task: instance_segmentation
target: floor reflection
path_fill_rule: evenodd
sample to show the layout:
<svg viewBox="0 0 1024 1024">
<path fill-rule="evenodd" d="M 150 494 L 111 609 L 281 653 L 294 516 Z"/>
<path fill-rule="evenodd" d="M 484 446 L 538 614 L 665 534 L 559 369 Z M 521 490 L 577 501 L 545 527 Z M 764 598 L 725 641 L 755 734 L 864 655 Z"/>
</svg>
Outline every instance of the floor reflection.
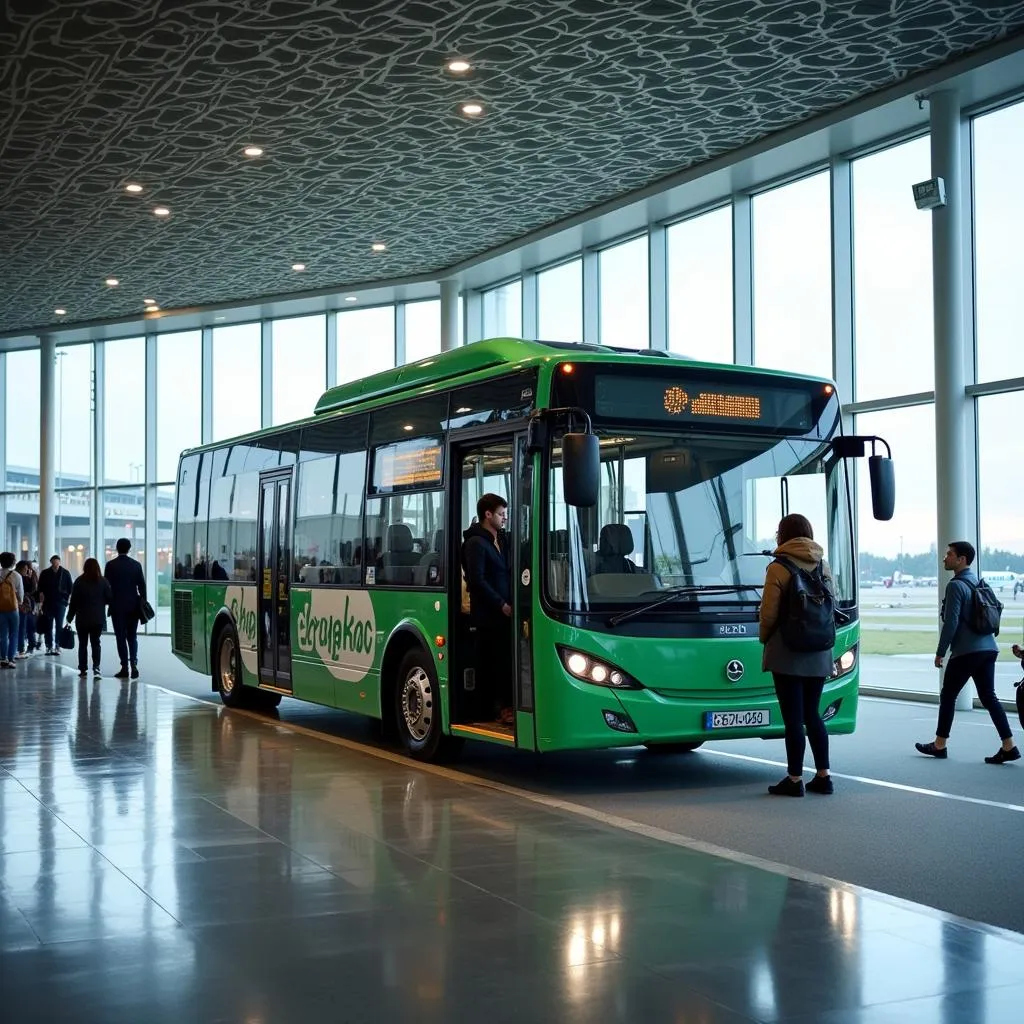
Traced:
<svg viewBox="0 0 1024 1024">
<path fill-rule="evenodd" d="M 303 1020 L 318 1015 L 353 1021 L 437 1021 L 453 1019 L 595 1021 L 887 1021 L 888 1017 L 974 1024 L 1003 1018 L 1008 998 L 1024 986 L 1024 945 L 1007 935 L 979 930 L 908 905 L 839 885 L 819 885 L 616 830 L 555 810 L 295 734 L 272 718 L 262 720 L 183 700 L 146 685 L 76 679 L 68 669 L 35 661 L 23 666 L 0 691 L 0 949 L 9 1019 L 51 1019 L 70 1004 L 87 1020 Z"/>
</svg>

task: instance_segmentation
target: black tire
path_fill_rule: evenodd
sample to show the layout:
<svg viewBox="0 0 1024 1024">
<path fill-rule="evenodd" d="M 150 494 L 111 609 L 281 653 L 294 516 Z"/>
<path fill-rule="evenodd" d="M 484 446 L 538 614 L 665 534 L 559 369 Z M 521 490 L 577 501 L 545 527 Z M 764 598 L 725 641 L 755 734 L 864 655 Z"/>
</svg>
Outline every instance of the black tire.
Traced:
<svg viewBox="0 0 1024 1024">
<path fill-rule="evenodd" d="M 395 721 L 402 744 L 410 756 L 418 760 L 431 761 L 449 759 L 461 749 L 461 740 L 443 734 L 440 692 L 435 671 L 431 659 L 418 648 L 413 648 L 405 654 L 399 665 L 394 691 L 395 697 Z"/>
<path fill-rule="evenodd" d="M 224 704 L 229 707 L 235 708 L 245 706 L 249 698 L 249 689 L 243 685 L 239 644 L 234 626 L 228 625 L 219 632 L 215 646 L 212 671 L 214 684 Z"/>
<path fill-rule="evenodd" d="M 250 688 L 250 703 L 259 710 L 264 710 L 269 711 L 275 709 L 280 705 L 283 695 L 275 692 L 261 689 L 254 689 Z"/>
<path fill-rule="evenodd" d="M 695 742 L 675 742 L 653 743 L 645 743 L 644 746 L 650 754 L 665 755 L 672 755 L 693 752 L 702 746 L 704 741 L 697 741 Z"/>
</svg>

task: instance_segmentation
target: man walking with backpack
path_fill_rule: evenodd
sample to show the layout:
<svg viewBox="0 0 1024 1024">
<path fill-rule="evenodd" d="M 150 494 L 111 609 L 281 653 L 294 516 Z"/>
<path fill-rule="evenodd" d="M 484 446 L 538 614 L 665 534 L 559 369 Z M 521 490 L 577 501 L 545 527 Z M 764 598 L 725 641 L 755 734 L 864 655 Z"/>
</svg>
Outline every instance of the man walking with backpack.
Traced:
<svg viewBox="0 0 1024 1024">
<path fill-rule="evenodd" d="M 946 668 L 940 695 L 940 705 L 935 739 L 931 742 L 914 744 L 920 753 L 941 759 L 947 758 L 947 743 L 953 722 L 956 699 L 969 679 L 973 679 L 981 702 L 988 712 L 1003 744 L 994 756 L 984 758 L 986 763 L 999 764 L 1020 759 L 1021 754 L 1014 743 L 1006 715 L 996 695 L 994 678 L 998 647 L 995 637 L 998 633 L 1001 606 L 990 589 L 971 569 L 976 552 L 968 541 L 956 541 L 949 544 L 943 563 L 945 569 L 956 574 L 946 587 L 941 614 L 943 623 L 935 658 L 935 667 L 942 668 L 946 652 L 951 649 L 951 656 Z"/>
</svg>

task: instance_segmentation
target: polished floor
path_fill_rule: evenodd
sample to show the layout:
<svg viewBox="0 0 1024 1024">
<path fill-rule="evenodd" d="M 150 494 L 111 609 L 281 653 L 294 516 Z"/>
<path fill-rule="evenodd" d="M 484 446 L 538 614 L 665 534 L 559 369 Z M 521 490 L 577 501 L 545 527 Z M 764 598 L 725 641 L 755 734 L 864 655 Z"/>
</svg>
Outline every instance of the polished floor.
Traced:
<svg viewBox="0 0 1024 1024">
<path fill-rule="evenodd" d="M 1019 1020 L 1024 1000 L 1024 941 L 840 884 L 817 884 L 606 827 L 523 799 L 296 733 L 285 725 L 181 698 L 145 684 L 79 678 L 65 659 L 36 658 L 0 675 L 0 1018 L 5 1024 L 72 1019 L 84 1022 L 219 1021 L 258 1024 L 328 1020 L 341 1023 L 462 1021 L 671 1022 L 675 1024 L 756 1021 L 979 1024 Z M 983 872 L 965 864 L 964 884 L 985 885 Z"/>
</svg>

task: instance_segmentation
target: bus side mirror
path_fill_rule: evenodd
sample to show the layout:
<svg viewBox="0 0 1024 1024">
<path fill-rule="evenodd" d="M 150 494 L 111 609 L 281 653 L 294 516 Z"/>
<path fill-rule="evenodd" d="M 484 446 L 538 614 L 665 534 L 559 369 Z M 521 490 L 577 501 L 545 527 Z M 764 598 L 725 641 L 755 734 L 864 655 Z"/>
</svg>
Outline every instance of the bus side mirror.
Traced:
<svg viewBox="0 0 1024 1024">
<path fill-rule="evenodd" d="M 563 490 L 566 503 L 575 507 L 593 507 L 598 503 L 600 492 L 600 456 L 599 441 L 597 435 L 590 433 L 567 433 L 562 436 Z"/>
<path fill-rule="evenodd" d="M 873 515 L 875 519 L 883 521 L 891 520 L 894 514 L 895 498 L 895 482 L 894 465 L 892 459 L 878 455 L 870 455 L 868 461 Z"/>
</svg>

